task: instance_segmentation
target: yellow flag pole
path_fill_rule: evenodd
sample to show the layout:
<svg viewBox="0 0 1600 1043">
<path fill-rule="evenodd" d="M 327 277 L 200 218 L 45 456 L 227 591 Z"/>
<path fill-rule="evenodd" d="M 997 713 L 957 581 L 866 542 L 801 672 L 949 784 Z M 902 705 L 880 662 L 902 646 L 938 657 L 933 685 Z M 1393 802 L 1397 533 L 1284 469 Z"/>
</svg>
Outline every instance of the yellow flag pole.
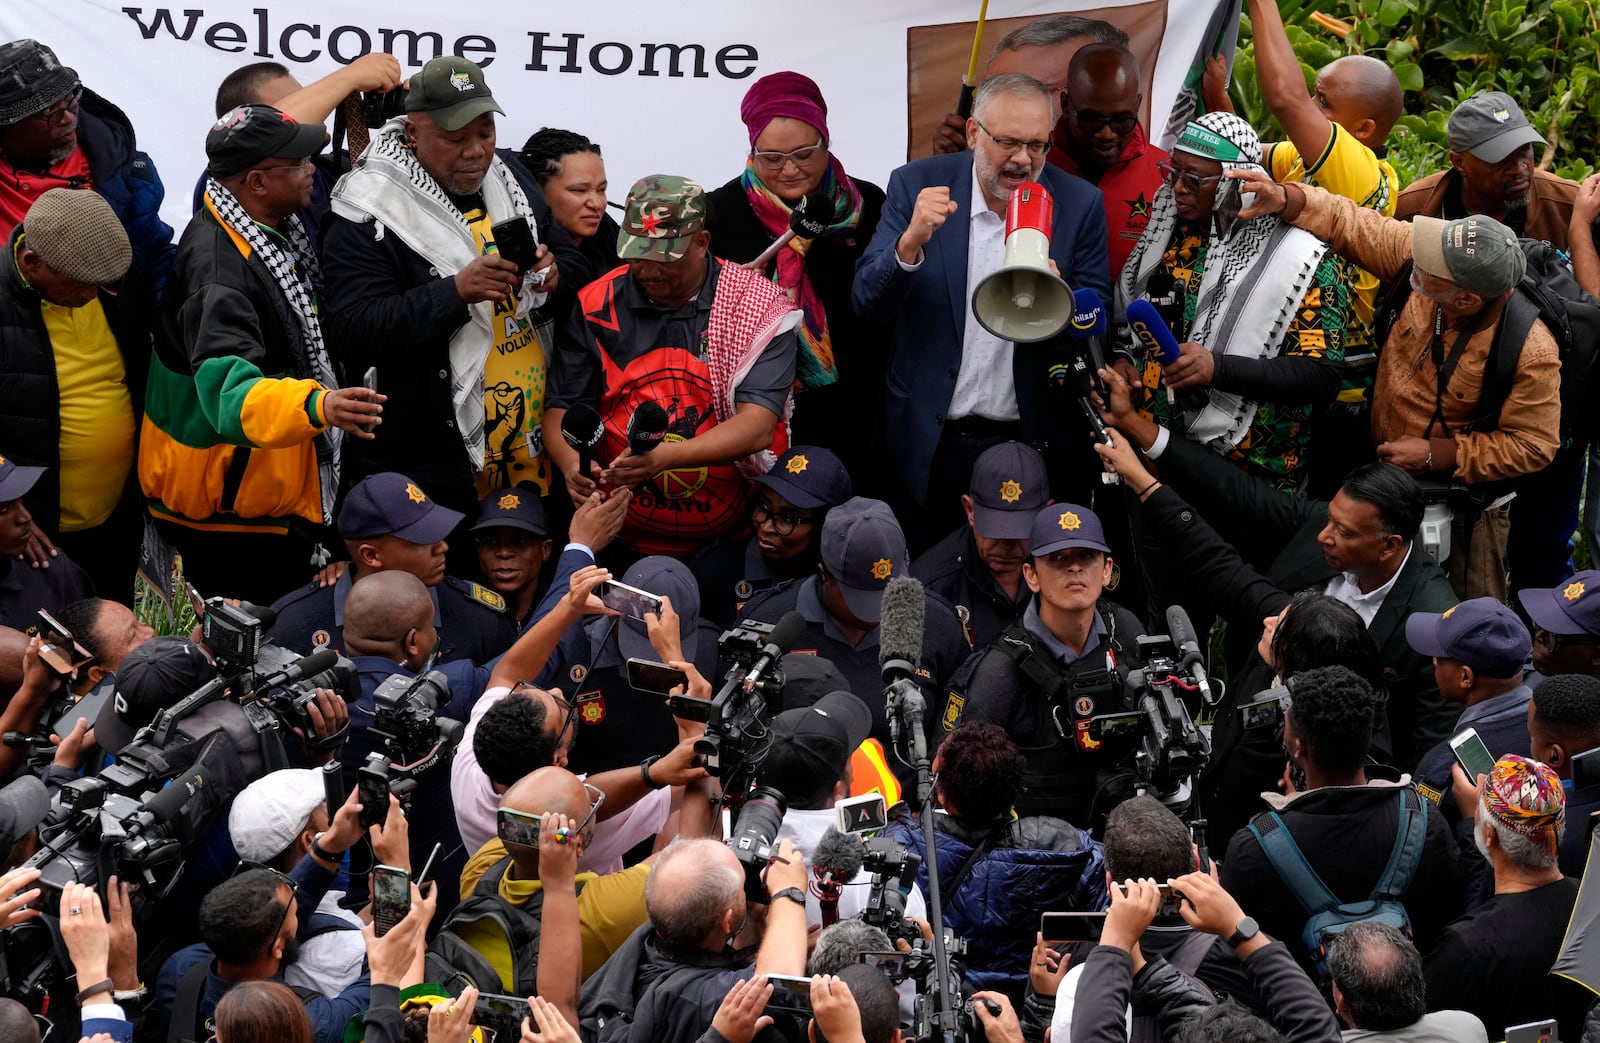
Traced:
<svg viewBox="0 0 1600 1043">
<path fill-rule="evenodd" d="M 956 111 L 958 116 L 965 118 L 971 116 L 976 87 L 976 76 L 984 32 L 988 0 L 981 1 L 968 68 L 965 75 Z"/>
</svg>

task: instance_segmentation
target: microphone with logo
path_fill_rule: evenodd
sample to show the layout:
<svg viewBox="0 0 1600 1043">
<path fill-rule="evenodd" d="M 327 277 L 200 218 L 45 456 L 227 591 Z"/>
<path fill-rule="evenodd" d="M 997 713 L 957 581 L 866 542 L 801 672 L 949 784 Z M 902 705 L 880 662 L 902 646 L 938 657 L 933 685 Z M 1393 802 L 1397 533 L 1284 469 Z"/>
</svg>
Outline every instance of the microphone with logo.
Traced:
<svg viewBox="0 0 1600 1043">
<path fill-rule="evenodd" d="M 1074 313 L 1068 328 L 1069 336 L 1083 347 L 1073 355 L 1071 369 L 1076 399 L 1097 440 L 1109 446 L 1114 445 L 1091 395 L 1098 393 L 1103 401 L 1109 401 L 1109 395 L 1097 374 L 1105 365 L 1103 339 L 1108 329 L 1105 309 L 1097 292 L 1092 289 L 1080 289 L 1074 292 Z M 1104 484 L 1118 484 L 1121 479 L 1115 471 L 1102 470 L 1101 479 Z"/>
<path fill-rule="evenodd" d="M 767 264 L 793 239 L 812 240 L 824 234 L 837 218 L 836 208 L 831 197 L 827 193 L 815 192 L 803 197 L 790 213 L 789 228 L 755 258 L 741 266 L 753 270 L 764 270 Z"/>
<path fill-rule="evenodd" d="M 819 900 L 824 928 L 839 922 L 839 903 L 843 887 L 850 882 L 863 867 L 867 851 L 864 842 L 855 833 L 842 833 L 837 828 L 829 827 L 816 844 L 811 856 L 812 872 L 811 893 Z"/>
<path fill-rule="evenodd" d="M 669 419 L 665 409 L 656 401 L 646 400 L 637 407 L 631 417 L 626 431 L 630 451 L 635 455 L 642 455 L 649 452 L 661 443 L 668 429 Z"/>
<path fill-rule="evenodd" d="M 1130 328 L 1134 335 L 1162 366 L 1171 365 L 1181 358 L 1181 349 L 1176 339 L 1154 304 L 1144 299 L 1135 299 L 1128 304 L 1126 314 Z M 1170 387 L 1166 387 L 1166 395 L 1169 406 L 1175 402 L 1175 391 Z"/>
<path fill-rule="evenodd" d="M 562 417 L 561 430 L 564 441 L 578 453 L 579 474 L 590 479 L 590 467 L 594 453 L 604 436 L 604 426 L 598 413 L 591 405 L 580 403 L 569 408 Z"/>
</svg>

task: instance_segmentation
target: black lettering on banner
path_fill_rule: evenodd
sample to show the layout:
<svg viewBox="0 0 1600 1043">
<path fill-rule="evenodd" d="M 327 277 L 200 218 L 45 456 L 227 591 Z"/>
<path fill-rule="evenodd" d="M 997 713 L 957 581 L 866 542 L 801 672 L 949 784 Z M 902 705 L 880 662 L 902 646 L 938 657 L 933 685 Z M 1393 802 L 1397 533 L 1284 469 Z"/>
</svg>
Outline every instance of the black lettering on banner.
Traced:
<svg viewBox="0 0 1600 1043">
<path fill-rule="evenodd" d="M 345 65 L 377 50 L 397 55 L 403 66 L 419 66 L 445 52 L 446 37 L 439 31 L 417 28 L 367 27 L 347 24 L 326 28 L 320 23 L 290 22 L 274 35 L 270 7 L 253 7 L 254 26 L 221 19 L 206 23 L 206 8 L 128 7 L 119 9 L 134 22 L 143 41 L 165 37 L 178 42 L 197 42 L 226 53 L 242 53 L 254 45 L 253 56 L 266 59 L 277 57 L 296 63 L 311 63 L 326 55 Z M 753 76 L 760 60 L 756 46 L 742 42 L 720 46 L 708 60 L 711 45 L 697 42 L 647 42 L 601 41 L 585 48 L 586 33 L 529 30 L 530 52 L 525 71 L 575 74 L 591 72 L 606 76 L 632 75 L 655 78 L 710 78 L 713 74 L 733 81 Z M 494 62 L 497 46 L 492 36 L 470 33 L 455 38 L 451 52 L 486 67 Z"/>
</svg>

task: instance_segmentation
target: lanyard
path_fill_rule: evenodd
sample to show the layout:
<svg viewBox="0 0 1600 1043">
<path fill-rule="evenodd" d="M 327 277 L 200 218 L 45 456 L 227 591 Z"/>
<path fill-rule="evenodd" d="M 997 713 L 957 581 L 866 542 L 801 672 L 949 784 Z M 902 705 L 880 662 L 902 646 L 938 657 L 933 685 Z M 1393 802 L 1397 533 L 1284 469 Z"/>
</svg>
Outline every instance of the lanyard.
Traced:
<svg viewBox="0 0 1600 1043">
<path fill-rule="evenodd" d="M 1431 438 L 1436 424 L 1439 428 L 1443 437 L 1452 437 L 1448 424 L 1444 416 L 1442 406 L 1449 381 L 1460 361 L 1470 340 L 1470 331 L 1460 332 L 1455 343 L 1447 354 L 1443 342 L 1444 326 L 1442 308 L 1435 305 L 1434 331 L 1430 347 L 1430 354 L 1436 372 L 1435 409 L 1422 438 Z"/>
</svg>

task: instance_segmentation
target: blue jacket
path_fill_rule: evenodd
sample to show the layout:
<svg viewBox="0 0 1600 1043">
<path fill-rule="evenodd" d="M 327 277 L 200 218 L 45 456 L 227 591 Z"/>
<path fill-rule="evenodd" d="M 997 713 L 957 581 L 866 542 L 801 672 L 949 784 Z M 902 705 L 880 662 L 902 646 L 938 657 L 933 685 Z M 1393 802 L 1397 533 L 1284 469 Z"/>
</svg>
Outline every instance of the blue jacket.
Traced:
<svg viewBox="0 0 1600 1043">
<path fill-rule="evenodd" d="M 159 213 L 164 197 L 164 188 L 154 163 L 146 153 L 138 150 L 133 127 L 121 109 L 86 88 L 81 101 L 77 131 L 79 144 L 89 162 L 95 190 L 106 199 L 124 227 L 132 248 L 133 264 L 158 297 L 176 252 L 173 229 L 162 220 Z"/>
<path fill-rule="evenodd" d="M 1063 820 L 1040 816 L 1017 819 L 985 852 L 952 895 L 947 886 L 940 891 L 945 926 L 967 940 L 967 980 L 975 990 L 1000 990 L 1019 1003 L 1028 978 L 1030 955 L 1042 913 L 1052 911 L 1091 911 L 1104 908 L 1108 902 L 1102 846 L 1087 834 Z M 940 882 L 952 881 L 975 847 L 988 832 L 982 827 L 969 827 L 942 814 L 935 818 Z M 931 903 L 924 836 L 920 824 L 894 823 L 882 834 L 925 858 L 916 882 Z"/>
<path fill-rule="evenodd" d="M 920 159 L 899 168 L 891 174 L 881 220 L 856 270 L 852 298 L 856 313 L 866 320 L 894 324 L 887 378 L 886 428 L 898 452 L 890 454 L 902 485 L 919 500 L 925 495 L 931 464 L 955 387 L 961 357 L 963 331 L 973 289 L 966 284 L 973 186 L 973 153 L 963 152 Z M 1049 254 L 1072 289 L 1091 289 L 1110 300 L 1107 224 L 1100 191 L 1080 178 L 1045 165 L 1039 179 L 1053 196 L 1055 209 Z M 1064 336 L 1014 352 L 1014 371 L 1020 415 L 1028 441 L 1038 444 L 1074 436 L 1059 427 L 1074 411 L 1052 407 L 1046 398 L 1048 360 L 1069 344 Z M 901 269 L 893 247 L 906 228 L 920 190 L 945 185 L 959 208 L 925 246 L 923 264 L 913 273 Z M 1081 448 L 1084 436 L 1079 433 L 1070 444 Z"/>
</svg>

